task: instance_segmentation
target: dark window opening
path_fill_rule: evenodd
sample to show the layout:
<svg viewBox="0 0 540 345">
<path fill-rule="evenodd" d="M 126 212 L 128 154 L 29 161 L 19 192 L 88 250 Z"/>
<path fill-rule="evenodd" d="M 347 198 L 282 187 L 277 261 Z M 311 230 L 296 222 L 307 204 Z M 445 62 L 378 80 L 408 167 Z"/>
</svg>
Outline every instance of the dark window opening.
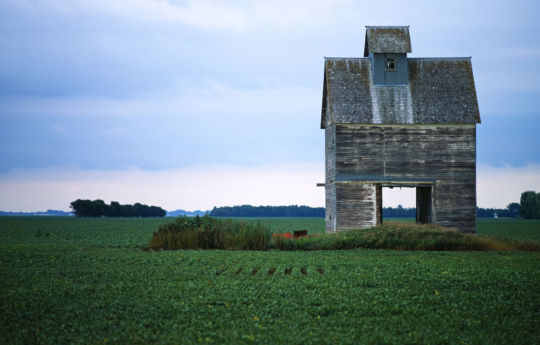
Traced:
<svg viewBox="0 0 540 345">
<path fill-rule="evenodd" d="M 386 70 L 396 70 L 396 63 L 394 58 L 387 58 L 386 61 Z"/>
</svg>

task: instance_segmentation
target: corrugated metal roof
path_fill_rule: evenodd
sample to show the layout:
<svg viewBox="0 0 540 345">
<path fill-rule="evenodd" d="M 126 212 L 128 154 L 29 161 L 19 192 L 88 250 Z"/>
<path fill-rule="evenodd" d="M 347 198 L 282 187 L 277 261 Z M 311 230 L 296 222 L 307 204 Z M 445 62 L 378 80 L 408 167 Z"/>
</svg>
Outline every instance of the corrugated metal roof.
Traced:
<svg viewBox="0 0 540 345">
<path fill-rule="evenodd" d="M 371 53 L 412 53 L 409 30 L 409 26 L 366 26 L 366 33 L 364 55 L 366 58 Z"/>
<path fill-rule="evenodd" d="M 471 124 L 480 123 L 480 118 L 470 58 L 408 58 L 408 85 L 400 86 L 384 86 L 372 85 L 371 60 L 367 58 L 325 58 L 325 63 L 321 128 L 331 123 L 358 124 Z"/>
</svg>

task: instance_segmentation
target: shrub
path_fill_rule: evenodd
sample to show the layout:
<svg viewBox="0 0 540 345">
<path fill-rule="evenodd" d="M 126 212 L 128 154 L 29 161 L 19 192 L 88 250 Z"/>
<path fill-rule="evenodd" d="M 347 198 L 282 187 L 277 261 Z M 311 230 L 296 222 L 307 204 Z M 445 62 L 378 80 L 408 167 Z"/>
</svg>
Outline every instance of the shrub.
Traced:
<svg viewBox="0 0 540 345">
<path fill-rule="evenodd" d="M 270 231 L 264 227 L 260 223 L 254 224 L 247 224 L 244 222 L 234 222 L 229 219 L 225 220 L 214 218 L 206 215 L 202 217 L 180 217 L 173 223 L 160 226 L 158 230 L 154 232 L 152 239 L 150 240 L 149 247 L 154 250 L 163 249 L 167 250 L 186 249 L 221 249 L 244 250 L 268 250 L 270 243 Z"/>
</svg>

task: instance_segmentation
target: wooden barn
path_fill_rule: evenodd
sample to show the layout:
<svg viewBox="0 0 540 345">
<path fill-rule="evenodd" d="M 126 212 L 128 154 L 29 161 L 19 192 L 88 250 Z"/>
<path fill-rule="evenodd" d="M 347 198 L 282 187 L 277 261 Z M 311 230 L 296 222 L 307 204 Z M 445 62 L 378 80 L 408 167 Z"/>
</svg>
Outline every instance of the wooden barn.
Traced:
<svg viewBox="0 0 540 345">
<path fill-rule="evenodd" d="M 368 227 L 382 223 L 382 188 L 407 187 L 416 189 L 416 217 L 418 223 L 433 223 L 456 228 L 461 232 L 476 233 L 476 124 L 481 123 L 470 57 L 432 58 L 408 58 L 407 54 L 412 52 L 408 26 L 367 26 L 366 30 L 364 58 L 325 58 L 321 126 L 325 131 L 325 167 L 326 232 L 331 232 Z"/>
</svg>

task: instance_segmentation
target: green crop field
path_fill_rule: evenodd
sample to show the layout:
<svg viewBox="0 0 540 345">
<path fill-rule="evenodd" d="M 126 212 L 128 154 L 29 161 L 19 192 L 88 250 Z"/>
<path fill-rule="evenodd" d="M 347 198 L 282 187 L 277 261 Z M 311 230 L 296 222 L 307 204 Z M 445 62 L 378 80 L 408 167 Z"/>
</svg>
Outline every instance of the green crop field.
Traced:
<svg viewBox="0 0 540 345">
<path fill-rule="evenodd" d="M 0 217 L 0 344 L 320 344 L 540 344 L 540 252 L 437 252 L 370 250 L 295 252 L 203 251 L 142 251 L 158 226 L 175 219 L 79 219 L 68 217 Z M 478 219 L 479 234 L 525 240 L 540 240 L 540 221 Z M 307 229 L 311 234 L 324 231 L 323 219 L 266 219 L 258 220 L 277 232 Z"/>
</svg>

